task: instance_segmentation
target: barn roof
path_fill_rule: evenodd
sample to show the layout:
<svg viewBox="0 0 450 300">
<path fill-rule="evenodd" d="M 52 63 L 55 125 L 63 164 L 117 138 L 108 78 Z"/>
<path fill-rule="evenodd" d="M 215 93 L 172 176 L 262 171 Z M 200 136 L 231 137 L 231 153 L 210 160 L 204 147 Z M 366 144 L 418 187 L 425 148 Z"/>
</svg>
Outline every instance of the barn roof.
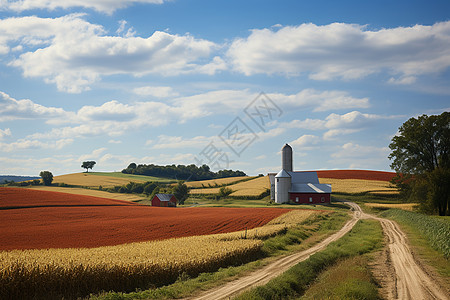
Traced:
<svg viewBox="0 0 450 300">
<path fill-rule="evenodd" d="M 307 171 L 303 172 L 288 172 L 292 179 L 291 178 L 291 182 L 292 184 L 301 183 L 305 183 L 319 184 L 319 182 L 317 172 L 313 171 Z"/>
<path fill-rule="evenodd" d="M 331 193 L 331 185 L 327 184 L 323 184 L 303 183 L 293 183 L 290 190 L 288 191 L 291 193 Z"/>
<path fill-rule="evenodd" d="M 173 198 L 171 197 L 175 195 L 171 194 L 163 194 L 160 193 L 155 195 L 156 196 L 161 200 L 159 201 L 170 201 L 171 198 Z"/>
</svg>

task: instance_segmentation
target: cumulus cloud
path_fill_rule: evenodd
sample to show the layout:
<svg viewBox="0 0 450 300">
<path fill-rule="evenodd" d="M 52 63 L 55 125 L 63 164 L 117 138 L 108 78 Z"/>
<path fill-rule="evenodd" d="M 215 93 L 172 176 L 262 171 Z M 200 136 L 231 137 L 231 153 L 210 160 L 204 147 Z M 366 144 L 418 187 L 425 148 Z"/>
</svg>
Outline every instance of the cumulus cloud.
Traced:
<svg viewBox="0 0 450 300">
<path fill-rule="evenodd" d="M 296 26 L 286 26 L 277 28 L 252 30 L 248 37 L 234 40 L 227 52 L 227 56 L 234 69 L 247 75 L 262 73 L 269 74 L 282 74 L 293 76 L 307 73 L 311 79 L 320 80 L 342 79 L 347 80 L 358 79 L 377 72 L 386 71 L 395 75 L 388 81 L 392 83 L 407 84 L 413 83 L 418 75 L 440 72 L 447 69 L 450 65 L 450 20 L 429 26 L 420 25 L 374 30 L 368 30 L 366 26 L 354 24 L 336 23 L 326 25 L 304 24 Z"/>
<path fill-rule="evenodd" d="M 10 128 L 5 128 L 7 129 L 0 129 L 0 140 L 4 139 L 3 138 L 7 136 L 11 136 L 11 132 Z"/>
<path fill-rule="evenodd" d="M 225 68 L 223 60 L 217 57 L 210 58 L 213 51 L 220 46 L 207 40 L 194 38 L 188 34 L 182 35 L 175 35 L 160 31 L 155 31 L 150 37 L 139 37 L 132 34 L 121 35 L 125 29 L 119 27 L 118 35 L 108 35 L 102 26 L 90 23 L 83 19 L 84 15 L 80 14 L 72 14 L 58 18 L 20 17 L 0 20 L 0 54 L 9 52 L 12 45 L 21 45 L 23 52 L 9 64 L 22 69 L 25 77 L 41 77 L 48 83 L 56 83 L 58 90 L 74 93 L 78 93 L 90 89 L 90 85 L 97 81 L 103 76 L 119 74 L 126 74 L 134 76 L 142 76 L 148 74 L 156 74 L 168 76 L 191 73 L 199 73 L 212 74 L 221 69 Z"/>
<path fill-rule="evenodd" d="M 389 115 L 382 115 L 362 113 L 358 111 L 353 111 L 348 113 L 340 115 L 340 114 L 333 113 L 327 116 L 324 120 L 318 119 L 294 120 L 288 123 L 280 124 L 280 127 L 289 128 L 295 128 L 313 130 L 327 130 L 322 137 L 325 139 L 331 139 L 337 136 L 358 132 L 371 126 L 380 120 L 400 118 L 405 116 Z"/>
<path fill-rule="evenodd" d="M 7 9 L 19 12 L 35 9 L 39 9 L 54 10 L 60 8 L 64 9 L 75 8 L 84 8 L 93 9 L 102 13 L 111 14 L 116 10 L 125 8 L 134 4 L 142 3 L 145 4 L 161 4 L 165 2 L 164 0 L 98 0 L 94 1 L 90 0 L 66 0 L 62 1 L 58 0 L 5 0 L 0 3 L 0 9 Z"/>
<path fill-rule="evenodd" d="M 165 86 L 143 86 L 145 87 L 141 87 L 133 89 L 133 92 L 138 95 L 143 96 L 152 96 L 158 98 L 162 98 L 175 97 L 179 96 L 179 93 L 174 91 L 171 87 Z"/>
<path fill-rule="evenodd" d="M 302 136 L 295 140 L 290 143 L 292 146 L 297 147 L 301 150 L 310 150 L 315 149 L 318 144 L 321 140 L 320 137 L 313 135 L 302 135 Z"/>
<path fill-rule="evenodd" d="M 40 118 L 44 119 L 61 118 L 67 118 L 67 113 L 61 108 L 47 107 L 37 104 L 32 101 L 28 99 L 17 100 L 11 97 L 7 94 L 0 91 L 0 122 L 9 121 L 17 119 L 31 119 Z"/>
<path fill-rule="evenodd" d="M 12 152 L 24 150 L 43 149 L 48 149 L 59 150 L 63 148 L 68 145 L 72 144 L 75 141 L 72 139 L 60 139 L 53 141 L 49 142 L 45 142 L 35 139 L 20 139 L 11 143 L 0 143 L 0 151 L 5 152 Z"/>
</svg>

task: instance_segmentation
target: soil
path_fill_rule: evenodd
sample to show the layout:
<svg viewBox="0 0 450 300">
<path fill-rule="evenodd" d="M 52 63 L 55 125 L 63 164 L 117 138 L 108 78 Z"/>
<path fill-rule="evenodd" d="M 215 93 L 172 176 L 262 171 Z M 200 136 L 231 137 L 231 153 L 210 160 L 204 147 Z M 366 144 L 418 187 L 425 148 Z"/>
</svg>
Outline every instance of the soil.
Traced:
<svg viewBox="0 0 450 300">
<path fill-rule="evenodd" d="M 346 202 L 354 211 L 352 220 L 347 223 L 342 229 L 325 240 L 307 250 L 284 257 L 252 273 L 221 286 L 205 292 L 191 299 L 225 299 L 256 286 L 265 284 L 294 265 L 306 259 L 311 255 L 323 249 L 331 242 L 338 239 L 347 233 L 356 223 L 358 219 L 374 218 L 381 223 L 387 241 L 387 245 L 380 255 L 377 266 L 375 266 L 377 278 L 383 278 L 379 281 L 382 286 L 382 295 L 388 299 L 449 299 L 447 295 L 447 291 L 438 285 L 436 279 L 422 269 L 412 255 L 405 235 L 400 229 L 396 223 L 390 220 L 375 217 L 371 215 L 364 213 L 356 203 Z"/>
<path fill-rule="evenodd" d="M 77 248 L 109 246 L 135 242 L 140 242 L 190 236 L 232 232 L 259 227 L 290 210 L 275 208 L 224 208 L 202 207 L 180 208 L 151 207 L 125 201 L 55 192 L 42 191 L 20 188 L 0 188 L 0 250 L 62 248 Z"/>
</svg>

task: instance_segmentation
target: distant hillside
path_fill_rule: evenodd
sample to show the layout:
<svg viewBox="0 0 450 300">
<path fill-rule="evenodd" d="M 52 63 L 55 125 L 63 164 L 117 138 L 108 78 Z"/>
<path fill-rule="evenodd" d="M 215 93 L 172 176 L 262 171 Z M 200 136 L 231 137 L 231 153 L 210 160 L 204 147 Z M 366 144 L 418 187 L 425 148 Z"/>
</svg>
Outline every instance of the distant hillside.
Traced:
<svg viewBox="0 0 450 300">
<path fill-rule="evenodd" d="M 6 182 L 6 181 L 10 182 L 11 181 L 18 182 L 30 180 L 36 179 L 40 179 L 40 177 L 32 176 L 24 176 L 6 175 L 0 175 L 0 184 L 2 184 Z"/>
</svg>

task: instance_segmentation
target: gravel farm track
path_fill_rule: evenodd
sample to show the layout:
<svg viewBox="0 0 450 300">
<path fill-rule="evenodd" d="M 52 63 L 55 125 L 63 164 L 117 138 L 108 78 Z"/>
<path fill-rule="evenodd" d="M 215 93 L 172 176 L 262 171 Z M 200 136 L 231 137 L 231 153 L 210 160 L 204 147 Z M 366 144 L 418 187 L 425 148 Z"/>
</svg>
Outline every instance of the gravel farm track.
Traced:
<svg viewBox="0 0 450 300">
<path fill-rule="evenodd" d="M 395 282 L 391 286 L 388 295 L 388 299 L 449 299 L 446 292 L 441 289 L 430 276 L 421 268 L 412 255 L 404 233 L 400 229 L 398 225 L 393 221 L 377 217 L 364 213 L 356 203 L 350 202 L 346 202 L 354 212 L 352 219 L 348 222 L 337 232 L 321 242 L 306 250 L 286 256 L 250 274 L 227 283 L 225 285 L 206 291 L 199 295 L 188 299 L 199 299 L 203 300 L 212 299 L 227 299 L 244 291 L 253 287 L 265 284 L 298 263 L 305 260 L 315 253 L 323 249 L 330 243 L 339 239 L 352 229 L 359 219 L 373 218 L 377 220 L 381 223 L 384 233 L 388 238 L 389 257 L 391 261 L 392 267 L 390 271 Z"/>
</svg>

